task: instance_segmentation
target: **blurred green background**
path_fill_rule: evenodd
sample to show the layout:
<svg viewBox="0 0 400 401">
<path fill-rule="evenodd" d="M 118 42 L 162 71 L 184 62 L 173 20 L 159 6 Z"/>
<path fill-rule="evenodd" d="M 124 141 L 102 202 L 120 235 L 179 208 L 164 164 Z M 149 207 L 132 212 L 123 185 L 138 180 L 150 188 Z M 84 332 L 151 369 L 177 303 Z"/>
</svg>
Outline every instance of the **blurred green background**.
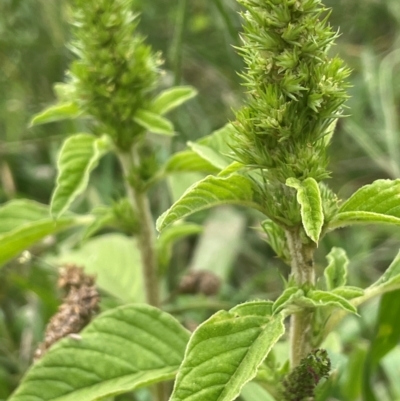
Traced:
<svg viewBox="0 0 400 401">
<path fill-rule="evenodd" d="M 0 204 L 15 198 L 29 198 L 48 204 L 54 183 L 57 152 L 67 134 L 80 131 L 82 127 L 76 122 L 53 123 L 29 129 L 30 117 L 55 100 L 52 84 L 62 81 L 72 56 L 68 49 L 70 13 L 67 2 L 52 0 L 0 0 Z M 328 183 L 343 199 L 359 187 L 380 178 L 398 178 L 400 173 L 400 136 L 398 116 L 400 111 L 400 0 L 326 0 L 325 4 L 332 9 L 331 24 L 342 33 L 331 53 L 339 53 L 352 69 L 348 118 L 340 121 L 332 143 L 331 160 L 332 179 Z M 172 119 L 179 134 L 169 146 L 158 145 L 159 158 L 164 161 L 170 152 L 183 149 L 186 142 L 208 134 L 224 125 L 244 101 L 244 92 L 237 74 L 244 66 L 233 48 L 240 43 L 240 8 L 234 0 L 135 0 L 134 9 L 141 14 L 140 29 L 154 48 L 162 52 L 165 63 L 164 85 L 189 84 L 199 89 L 199 96 L 172 114 Z M 165 274 L 166 292 L 173 292 L 186 267 L 216 270 L 224 282 L 219 295 L 207 301 L 210 307 L 190 312 L 191 306 L 205 301 L 200 297 L 181 297 L 168 305 L 187 323 L 197 323 L 209 315 L 210 310 L 256 297 L 276 297 L 282 289 L 281 275 L 286 276 L 289 270 L 276 258 L 256 228 L 259 216 L 241 210 L 227 208 L 200 214 L 193 220 L 206 224 L 202 236 L 181 241 L 174 249 L 173 261 Z M 54 285 L 55 275 L 49 253 L 73 246 L 75 241 L 61 235 L 57 241 L 47 241 L 33 250 L 33 259 L 21 258 L 0 270 L 0 399 L 6 399 L 31 361 L 31 356 L 49 318 L 56 311 L 59 301 Z M 340 230 L 328 235 L 318 249 L 317 264 L 321 272 L 325 264 L 325 256 L 332 246 L 344 247 L 350 258 L 350 285 L 366 286 L 378 278 L 398 251 L 400 239 L 399 229 L 369 227 Z M 359 400 L 366 378 L 362 368 L 377 329 L 378 302 L 372 302 L 364 308 L 361 319 L 349 318 L 342 326 L 339 339 L 332 338 L 331 350 L 346 351 L 347 355 L 334 360 L 344 371 L 330 387 L 330 400 Z M 112 157 L 106 157 L 93 175 L 89 190 L 76 207 L 81 211 L 103 204 L 110 204 L 122 194 L 119 166 Z M 400 388 L 395 372 L 400 373 L 400 349 L 396 347 L 381 363 L 372 381 L 379 400 L 400 400 Z M 172 202 L 164 185 L 153 192 L 153 209 L 156 217 Z M 107 296 L 103 308 L 123 301 Z M 119 399 L 142 399 L 142 393 Z M 171 183 L 173 191 L 178 192 L 177 183 Z M 181 176 L 180 185 L 186 184 Z"/>
</svg>

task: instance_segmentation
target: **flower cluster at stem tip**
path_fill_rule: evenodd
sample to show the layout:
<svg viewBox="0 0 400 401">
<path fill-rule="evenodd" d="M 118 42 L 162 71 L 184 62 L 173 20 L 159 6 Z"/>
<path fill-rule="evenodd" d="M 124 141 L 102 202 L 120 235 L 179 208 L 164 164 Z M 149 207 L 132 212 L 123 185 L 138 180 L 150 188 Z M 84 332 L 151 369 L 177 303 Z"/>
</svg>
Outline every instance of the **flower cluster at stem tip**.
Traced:
<svg viewBox="0 0 400 401">
<path fill-rule="evenodd" d="M 84 113 L 94 118 L 96 124 L 94 131 L 100 133 L 106 133 L 112 137 L 116 145 L 122 150 L 129 149 L 133 141 L 140 137 L 144 133 L 144 129 L 132 120 L 134 115 L 139 108 L 146 108 L 150 101 L 151 94 L 158 82 L 160 74 L 161 59 L 159 54 L 152 52 L 151 48 L 144 43 L 144 38 L 136 31 L 138 23 L 137 15 L 131 12 L 131 0 L 74 0 L 74 39 L 70 46 L 72 50 L 79 58 L 73 62 L 68 74 L 69 78 L 70 95 Z"/>
<path fill-rule="evenodd" d="M 302 180 L 310 176 L 319 182 L 329 176 L 327 169 L 328 159 L 326 150 L 337 119 L 342 116 L 343 104 L 347 98 L 346 91 L 347 85 L 345 80 L 350 73 L 339 57 L 329 57 L 328 52 L 337 35 L 328 24 L 329 11 L 321 5 L 320 0 L 238 0 L 247 10 L 241 14 L 244 20 L 243 46 L 238 49 L 246 64 L 246 71 L 241 75 L 247 88 L 248 98 L 246 106 L 236 113 L 235 130 L 236 145 L 233 149 L 238 160 L 249 167 L 262 169 L 265 177 L 272 182 L 285 183 L 287 178 L 292 177 Z"/>
</svg>

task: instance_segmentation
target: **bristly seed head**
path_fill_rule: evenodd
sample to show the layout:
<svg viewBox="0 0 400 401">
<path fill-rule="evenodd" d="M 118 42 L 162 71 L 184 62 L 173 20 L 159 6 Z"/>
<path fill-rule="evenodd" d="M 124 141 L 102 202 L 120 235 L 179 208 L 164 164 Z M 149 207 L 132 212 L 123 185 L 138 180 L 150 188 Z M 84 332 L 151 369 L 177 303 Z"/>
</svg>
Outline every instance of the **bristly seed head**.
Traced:
<svg viewBox="0 0 400 401">
<path fill-rule="evenodd" d="M 293 177 L 301 180 L 311 176 L 318 181 L 328 178 L 326 149 L 337 118 L 342 116 L 343 104 L 347 98 L 345 81 L 350 71 L 344 67 L 341 59 L 337 57 L 329 58 L 328 52 L 333 42 L 338 36 L 327 23 L 329 13 L 318 0 L 238 0 L 248 10 L 242 13 L 244 21 L 243 46 L 238 49 L 247 66 L 245 72 L 241 75 L 248 90 L 248 98 L 246 106 L 236 113 L 237 120 L 235 124 L 237 146 L 233 149 L 239 161 L 249 166 L 262 169 L 269 180 L 285 183 L 287 178 Z"/>
</svg>

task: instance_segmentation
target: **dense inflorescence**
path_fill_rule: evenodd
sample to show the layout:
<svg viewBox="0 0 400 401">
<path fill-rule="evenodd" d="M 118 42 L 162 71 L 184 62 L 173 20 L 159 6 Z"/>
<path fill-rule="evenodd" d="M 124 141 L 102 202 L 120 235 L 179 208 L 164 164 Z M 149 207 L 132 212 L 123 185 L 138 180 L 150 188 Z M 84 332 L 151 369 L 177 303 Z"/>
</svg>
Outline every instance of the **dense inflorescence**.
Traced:
<svg viewBox="0 0 400 401">
<path fill-rule="evenodd" d="M 331 369 L 331 362 L 325 349 L 318 349 L 313 351 L 305 358 L 301 361 L 299 366 L 294 369 L 285 379 L 283 382 L 283 399 L 286 401 L 302 401 L 314 396 L 315 388 L 321 379 L 328 377 Z"/>
<path fill-rule="evenodd" d="M 61 339 L 67 336 L 79 333 L 91 320 L 99 311 L 99 307 L 100 297 L 95 284 L 95 277 L 85 274 L 82 268 L 74 265 L 67 265 L 60 268 L 59 274 L 58 287 L 66 292 L 63 302 L 58 309 L 57 313 L 51 318 L 46 328 L 44 340 L 38 347 L 35 353 L 35 360 L 41 358 L 50 347 Z"/>
<path fill-rule="evenodd" d="M 145 108 L 150 98 L 150 93 L 157 83 L 160 72 L 159 67 L 161 63 L 159 54 L 153 53 L 150 47 L 144 43 L 143 38 L 137 31 L 137 16 L 130 11 L 131 0 L 75 0 L 74 11 L 74 40 L 70 46 L 79 59 L 73 62 L 69 72 L 70 82 L 69 86 L 71 95 L 84 113 L 94 118 L 96 122 L 96 131 L 110 135 L 119 148 L 123 150 L 128 149 L 133 141 L 143 133 L 143 128 L 133 121 L 133 117 L 138 108 Z"/>
<path fill-rule="evenodd" d="M 329 26 L 327 22 L 329 12 L 320 4 L 320 0 L 238 0 L 247 10 L 242 14 L 244 21 L 243 45 L 239 50 L 247 66 L 242 76 L 248 91 L 247 105 L 237 113 L 235 153 L 239 161 L 248 166 L 263 169 L 268 180 L 283 183 L 291 176 L 301 180 L 310 177 L 318 181 L 328 177 L 326 149 L 337 118 L 342 115 L 344 103 L 347 97 L 345 80 L 349 73 L 339 57 L 329 58 L 328 52 L 337 35 Z"/>
</svg>

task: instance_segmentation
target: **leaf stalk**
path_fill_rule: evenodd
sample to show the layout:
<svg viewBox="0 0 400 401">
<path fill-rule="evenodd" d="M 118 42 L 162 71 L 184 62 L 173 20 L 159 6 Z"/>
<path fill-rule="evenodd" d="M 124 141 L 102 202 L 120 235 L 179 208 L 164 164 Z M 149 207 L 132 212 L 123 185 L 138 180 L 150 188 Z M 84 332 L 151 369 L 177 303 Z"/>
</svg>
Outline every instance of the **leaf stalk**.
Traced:
<svg viewBox="0 0 400 401">
<path fill-rule="evenodd" d="M 131 173 L 135 170 L 140 162 L 139 156 L 132 151 L 131 153 L 119 153 L 119 159 L 123 170 L 125 185 L 128 197 L 132 207 L 136 211 L 140 229 L 138 238 L 139 244 L 139 249 L 141 256 L 143 273 L 146 293 L 146 299 L 149 304 L 156 307 L 160 307 L 160 300 L 157 259 L 155 247 L 155 233 L 154 222 L 151 211 L 147 194 L 132 185 L 130 178 Z"/>
</svg>

